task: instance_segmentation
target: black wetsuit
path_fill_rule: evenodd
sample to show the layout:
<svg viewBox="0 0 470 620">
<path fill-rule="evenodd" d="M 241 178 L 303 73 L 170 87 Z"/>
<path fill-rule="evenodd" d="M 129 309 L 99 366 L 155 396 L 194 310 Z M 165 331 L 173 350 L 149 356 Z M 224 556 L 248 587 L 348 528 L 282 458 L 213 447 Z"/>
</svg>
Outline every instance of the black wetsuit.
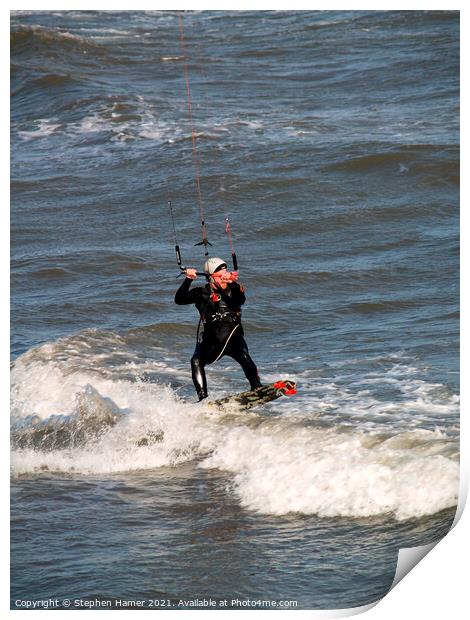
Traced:
<svg viewBox="0 0 470 620">
<path fill-rule="evenodd" d="M 241 365 L 252 389 L 261 385 L 256 366 L 249 354 L 241 322 L 241 307 L 245 301 L 245 294 L 238 283 L 229 283 L 225 290 L 219 289 L 215 292 L 211 291 L 209 283 L 201 287 L 190 288 L 192 279 L 186 278 L 175 295 L 175 303 L 179 305 L 190 304 L 195 304 L 200 314 L 203 327 L 202 338 L 199 338 L 191 360 L 192 376 L 194 384 L 200 400 L 207 396 L 207 385 L 205 371 L 205 365 L 210 364 L 225 355 L 229 355 Z"/>
</svg>

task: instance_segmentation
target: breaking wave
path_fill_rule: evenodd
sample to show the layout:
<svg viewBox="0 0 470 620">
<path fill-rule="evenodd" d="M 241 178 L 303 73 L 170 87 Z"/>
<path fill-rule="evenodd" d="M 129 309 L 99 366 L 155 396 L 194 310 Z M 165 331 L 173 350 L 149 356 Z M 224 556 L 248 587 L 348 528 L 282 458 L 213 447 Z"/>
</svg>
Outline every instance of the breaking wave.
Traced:
<svg viewBox="0 0 470 620">
<path fill-rule="evenodd" d="M 233 474 L 231 491 L 246 509 L 276 515 L 295 513 L 335 516 L 362 517 L 387 513 L 400 520 L 424 516 L 457 505 L 459 477 L 458 445 L 440 429 L 390 433 L 344 426 L 312 411 L 309 402 L 289 411 L 289 403 L 282 409 L 283 415 L 263 410 L 225 414 L 215 412 L 208 407 L 183 401 L 170 383 L 170 375 L 188 383 L 189 373 L 163 361 L 150 363 L 159 371 L 159 379 L 149 382 L 146 377 L 149 365 L 144 360 L 122 364 L 120 376 L 115 363 L 112 368 L 106 364 L 113 347 L 94 355 L 96 366 L 79 364 L 79 358 L 59 353 L 60 341 L 29 350 L 17 359 L 12 369 L 12 412 L 11 433 L 13 477 L 46 471 L 73 474 L 104 474 L 169 466 L 192 462 L 199 468 L 216 468 Z"/>
</svg>

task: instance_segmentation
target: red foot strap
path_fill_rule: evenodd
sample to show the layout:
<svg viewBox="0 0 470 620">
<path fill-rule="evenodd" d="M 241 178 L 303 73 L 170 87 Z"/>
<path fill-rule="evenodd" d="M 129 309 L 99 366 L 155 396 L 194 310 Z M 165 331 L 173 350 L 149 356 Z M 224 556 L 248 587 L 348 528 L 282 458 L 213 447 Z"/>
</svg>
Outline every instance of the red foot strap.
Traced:
<svg viewBox="0 0 470 620">
<path fill-rule="evenodd" d="M 297 393 L 297 391 L 294 386 L 296 385 L 291 382 L 279 381 L 278 381 L 272 385 L 277 390 L 282 390 L 283 394 L 288 396 L 293 395 Z M 291 386 L 293 387 L 289 387 L 289 385 Z"/>
</svg>

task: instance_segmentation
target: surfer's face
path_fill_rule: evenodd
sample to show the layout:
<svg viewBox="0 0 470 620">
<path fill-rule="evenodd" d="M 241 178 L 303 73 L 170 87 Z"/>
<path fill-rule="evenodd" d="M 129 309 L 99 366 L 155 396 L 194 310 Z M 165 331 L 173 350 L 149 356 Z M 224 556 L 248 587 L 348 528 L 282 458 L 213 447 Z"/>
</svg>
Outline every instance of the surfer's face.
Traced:
<svg viewBox="0 0 470 620">
<path fill-rule="evenodd" d="M 223 289 L 227 288 L 230 275 L 226 268 L 223 268 L 211 275 L 211 282 L 217 287 Z"/>
</svg>

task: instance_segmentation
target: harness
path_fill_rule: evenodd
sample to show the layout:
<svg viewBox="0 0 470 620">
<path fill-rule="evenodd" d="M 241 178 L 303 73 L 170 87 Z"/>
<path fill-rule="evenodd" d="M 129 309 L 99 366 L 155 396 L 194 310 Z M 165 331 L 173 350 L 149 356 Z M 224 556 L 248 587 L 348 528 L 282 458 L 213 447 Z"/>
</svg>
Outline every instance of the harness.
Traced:
<svg viewBox="0 0 470 620">
<path fill-rule="evenodd" d="M 239 322 L 241 317 L 241 309 L 232 309 L 229 307 L 227 302 L 219 293 L 211 292 L 205 304 L 200 311 L 201 320 L 203 324 L 219 322 L 233 322 L 231 323 Z"/>
<path fill-rule="evenodd" d="M 217 359 L 221 356 L 236 328 L 240 325 L 241 317 L 241 309 L 231 310 L 225 301 L 219 293 L 212 292 L 208 295 L 207 300 L 200 310 L 200 318 L 198 326 L 196 340 L 200 343 L 200 331 L 201 323 L 204 325 L 210 325 L 218 323 L 234 323 L 235 326 L 229 335 L 222 350 L 222 351 Z M 211 311 L 207 312 L 210 305 L 212 306 Z"/>
</svg>

